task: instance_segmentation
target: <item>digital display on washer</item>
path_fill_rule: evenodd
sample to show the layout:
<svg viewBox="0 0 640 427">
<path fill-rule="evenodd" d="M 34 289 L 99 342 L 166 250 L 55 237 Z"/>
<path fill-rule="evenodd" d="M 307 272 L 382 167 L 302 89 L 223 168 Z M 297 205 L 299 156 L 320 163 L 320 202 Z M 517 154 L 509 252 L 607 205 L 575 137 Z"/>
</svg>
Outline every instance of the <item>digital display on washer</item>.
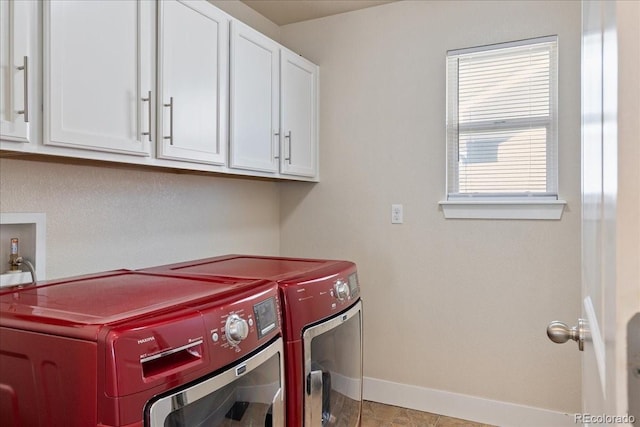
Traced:
<svg viewBox="0 0 640 427">
<path fill-rule="evenodd" d="M 357 273 L 352 273 L 349 277 L 348 279 L 350 291 L 350 293 L 352 296 L 356 294 L 358 289 L 358 282 Z"/>
<path fill-rule="evenodd" d="M 277 315 L 275 298 L 273 297 L 254 305 L 254 312 L 256 319 L 256 324 L 259 338 L 261 338 L 272 330 L 277 327 Z"/>
</svg>

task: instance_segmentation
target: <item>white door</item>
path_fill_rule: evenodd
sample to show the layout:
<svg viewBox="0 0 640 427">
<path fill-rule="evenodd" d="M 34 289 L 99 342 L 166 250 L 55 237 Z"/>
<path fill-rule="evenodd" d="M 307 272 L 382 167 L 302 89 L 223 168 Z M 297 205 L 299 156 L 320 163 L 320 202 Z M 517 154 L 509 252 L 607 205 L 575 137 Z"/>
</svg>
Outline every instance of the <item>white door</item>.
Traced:
<svg viewBox="0 0 640 427">
<path fill-rule="evenodd" d="M 279 131 L 280 104 L 279 83 L 279 45 L 272 40 L 242 23 L 234 21 L 231 26 L 230 81 L 230 166 L 235 168 L 276 173 L 278 169 L 279 147 L 280 136 Z"/>
<path fill-rule="evenodd" d="M 639 381 L 628 366 L 627 339 L 632 338 L 627 329 L 630 320 L 640 309 L 640 146 L 637 141 L 640 130 L 640 87 L 637 82 L 640 71 L 640 2 L 584 1 L 583 6 L 582 107 L 582 282 L 584 331 L 579 327 L 565 333 L 563 340 L 584 338 L 584 350 L 582 361 L 583 414 L 576 414 L 575 423 L 586 425 L 626 425 L 634 419 L 629 416 L 630 400 L 640 398 L 629 393 L 629 381 Z M 558 327 L 556 339 L 564 335 Z"/>
<path fill-rule="evenodd" d="M 38 23 L 37 2 L 17 1 L 0 1 L 0 136 L 3 140 L 24 143 L 33 142 L 37 125 L 33 125 L 39 117 L 37 106 L 37 80 L 39 63 L 37 53 Z"/>
<path fill-rule="evenodd" d="M 318 67 L 305 59 L 283 48 L 281 52 L 281 124 L 282 140 L 281 173 L 291 175 L 313 177 L 317 175 L 317 159 L 318 137 L 317 133 L 318 77 Z"/>
<path fill-rule="evenodd" d="M 228 17 L 207 2 L 167 0 L 159 2 L 158 29 L 159 34 L 158 83 L 159 90 L 157 115 L 159 123 L 158 157 L 214 164 L 224 164 L 226 155 L 228 82 Z"/>
<path fill-rule="evenodd" d="M 44 3 L 44 120 L 45 144 L 140 155 L 150 155 L 150 143 L 143 133 L 149 129 L 148 102 L 143 100 L 152 89 L 154 68 L 153 61 L 155 3 L 143 0 L 135 1 L 69 1 L 57 0 Z"/>
</svg>

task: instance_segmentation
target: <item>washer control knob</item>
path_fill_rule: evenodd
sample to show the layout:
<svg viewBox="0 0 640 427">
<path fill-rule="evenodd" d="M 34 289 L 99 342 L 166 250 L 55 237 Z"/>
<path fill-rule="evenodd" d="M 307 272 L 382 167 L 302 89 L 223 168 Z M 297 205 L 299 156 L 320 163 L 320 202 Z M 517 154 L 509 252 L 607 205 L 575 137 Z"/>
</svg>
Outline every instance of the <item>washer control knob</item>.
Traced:
<svg viewBox="0 0 640 427">
<path fill-rule="evenodd" d="M 225 331 L 227 340 L 230 344 L 235 346 L 247 337 L 249 329 L 246 321 L 237 314 L 232 314 L 227 317 L 225 327 Z"/>
<path fill-rule="evenodd" d="M 347 283 L 342 280 L 337 280 L 334 285 L 335 296 L 338 300 L 342 301 L 349 298 L 350 294 L 350 289 L 348 283 Z"/>
</svg>

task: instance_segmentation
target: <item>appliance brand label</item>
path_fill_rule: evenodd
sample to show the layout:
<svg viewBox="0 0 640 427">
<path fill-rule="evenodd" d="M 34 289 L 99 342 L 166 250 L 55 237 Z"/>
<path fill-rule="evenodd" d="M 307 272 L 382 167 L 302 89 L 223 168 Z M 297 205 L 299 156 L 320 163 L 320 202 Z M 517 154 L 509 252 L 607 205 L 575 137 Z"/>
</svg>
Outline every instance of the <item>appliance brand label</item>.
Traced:
<svg viewBox="0 0 640 427">
<path fill-rule="evenodd" d="M 143 344 L 148 342 L 155 341 L 155 337 L 154 336 L 150 336 L 150 337 L 143 338 L 138 340 L 138 344 Z"/>
</svg>

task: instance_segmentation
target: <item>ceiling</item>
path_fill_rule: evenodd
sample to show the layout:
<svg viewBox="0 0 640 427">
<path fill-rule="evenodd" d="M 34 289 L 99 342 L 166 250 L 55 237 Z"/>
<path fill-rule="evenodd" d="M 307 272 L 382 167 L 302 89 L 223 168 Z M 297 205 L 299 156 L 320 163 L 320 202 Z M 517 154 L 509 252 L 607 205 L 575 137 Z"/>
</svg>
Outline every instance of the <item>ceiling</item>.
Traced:
<svg viewBox="0 0 640 427">
<path fill-rule="evenodd" d="M 342 13 L 366 8 L 392 2 L 398 0 L 240 0 L 245 4 L 270 20 L 279 26 L 297 22 L 309 20 Z"/>
</svg>

